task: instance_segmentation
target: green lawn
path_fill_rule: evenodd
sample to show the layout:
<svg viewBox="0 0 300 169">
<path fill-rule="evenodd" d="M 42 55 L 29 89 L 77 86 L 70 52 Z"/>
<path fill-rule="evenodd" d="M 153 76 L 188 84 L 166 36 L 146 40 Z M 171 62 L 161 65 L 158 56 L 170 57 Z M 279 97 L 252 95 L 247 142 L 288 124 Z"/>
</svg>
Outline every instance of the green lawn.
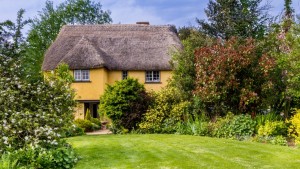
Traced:
<svg viewBox="0 0 300 169">
<path fill-rule="evenodd" d="M 84 136 L 69 138 L 67 142 L 71 143 L 82 158 L 75 167 L 81 169 L 114 168 L 152 168 L 150 169 L 161 168 L 165 169 L 170 168 L 232 168 L 294 168 L 292 169 L 300 168 L 300 149 L 256 143 L 204 137 L 195 136 L 173 135 L 101 135 L 97 136 Z"/>
</svg>

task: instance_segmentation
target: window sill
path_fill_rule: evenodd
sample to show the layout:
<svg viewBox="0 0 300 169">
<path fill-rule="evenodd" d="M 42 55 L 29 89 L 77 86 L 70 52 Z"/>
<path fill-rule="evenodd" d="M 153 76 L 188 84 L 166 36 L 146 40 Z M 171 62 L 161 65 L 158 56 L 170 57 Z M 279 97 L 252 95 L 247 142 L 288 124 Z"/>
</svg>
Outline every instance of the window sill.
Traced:
<svg viewBox="0 0 300 169">
<path fill-rule="evenodd" d="M 162 84 L 162 82 L 145 82 L 145 84 Z"/>
<path fill-rule="evenodd" d="M 90 79 L 89 81 L 73 81 L 73 83 L 91 83 Z"/>
</svg>

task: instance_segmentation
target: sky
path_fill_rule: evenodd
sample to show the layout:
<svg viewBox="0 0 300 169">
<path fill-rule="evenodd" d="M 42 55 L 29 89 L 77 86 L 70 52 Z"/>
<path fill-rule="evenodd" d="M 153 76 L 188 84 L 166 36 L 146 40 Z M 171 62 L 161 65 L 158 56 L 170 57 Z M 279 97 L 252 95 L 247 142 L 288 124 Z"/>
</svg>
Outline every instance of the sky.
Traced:
<svg viewBox="0 0 300 169">
<path fill-rule="evenodd" d="M 206 19 L 206 14 L 205 16 L 204 10 L 207 6 L 209 0 L 100 0 L 100 1 L 102 5 L 102 9 L 111 11 L 111 16 L 113 20 L 113 23 L 129 24 L 133 24 L 138 21 L 148 21 L 154 25 L 164 25 L 169 24 L 174 25 L 178 27 L 196 25 L 196 18 L 202 19 Z M 0 0 L 0 23 L 8 19 L 15 21 L 17 11 L 21 8 L 26 10 L 24 17 L 27 18 L 34 18 L 38 13 L 44 6 L 46 0 Z M 284 0 L 263 0 L 263 4 L 269 2 L 272 7 L 269 14 L 275 16 L 281 13 L 283 9 L 283 4 Z M 293 0 L 293 6 L 296 12 L 296 13 L 300 13 L 300 0 Z M 64 1 L 65 0 L 52 0 L 55 6 Z M 93 0 L 98 2 L 99 0 Z"/>
</svg>

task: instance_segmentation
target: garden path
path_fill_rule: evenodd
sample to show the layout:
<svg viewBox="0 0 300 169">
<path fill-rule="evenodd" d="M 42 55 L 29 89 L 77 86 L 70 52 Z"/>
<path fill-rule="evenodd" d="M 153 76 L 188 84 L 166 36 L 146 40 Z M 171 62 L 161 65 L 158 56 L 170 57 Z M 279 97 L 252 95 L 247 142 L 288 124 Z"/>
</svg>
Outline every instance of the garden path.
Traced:
<svg viewBox="0 0 300 169">
<path fill-rule="evenodd" d="M 109 130 L 107 129 L 103 129 L 101 130 L 97 130 L 92 132 L 88 132 L 85 134 L 90 135 L 100 135 L 107 134 L 111 134 L 113 133 Z"/>
</svg>

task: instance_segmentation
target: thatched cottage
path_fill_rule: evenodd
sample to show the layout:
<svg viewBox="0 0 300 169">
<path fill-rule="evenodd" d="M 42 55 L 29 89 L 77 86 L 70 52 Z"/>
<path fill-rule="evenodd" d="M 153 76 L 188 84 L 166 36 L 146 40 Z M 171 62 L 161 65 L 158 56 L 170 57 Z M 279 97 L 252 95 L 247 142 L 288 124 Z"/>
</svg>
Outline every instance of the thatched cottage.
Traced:
<svg viewBox="0 0 300 169">
<path fill-rule="evenodd" d="M 97 109 L 99 102 L 99 98 L 103 93 L 107 84 L 112 84 L 116 81 L 129 77 L 137 78 L 140 83 L 144 84 L 147 90 L 158 90 L 167 84 L 167 80 L 171 75 L 171 67 L 169 63 L 171 56 L 171 52 L 182 47 L 174 26 L 164 26 L 150 25 L 147 23 L 140 23 L 138 24 L 129 24 L 91 25 L 69 25 L 62 28 L 57 38 L 45 54 L 44 61 L 42 67 L 43 71 L 49 71 L 55 69 L 58 64 L 63 62 L 68 64 L 70 68 L 75 80 L 72 86 L 77 92 L 76 100 L 78 100 L 79 106 L 75 116 L 82 119 L 87 109 L 89 109 L 95 118 L 97 115 Z"/>
</svg>

